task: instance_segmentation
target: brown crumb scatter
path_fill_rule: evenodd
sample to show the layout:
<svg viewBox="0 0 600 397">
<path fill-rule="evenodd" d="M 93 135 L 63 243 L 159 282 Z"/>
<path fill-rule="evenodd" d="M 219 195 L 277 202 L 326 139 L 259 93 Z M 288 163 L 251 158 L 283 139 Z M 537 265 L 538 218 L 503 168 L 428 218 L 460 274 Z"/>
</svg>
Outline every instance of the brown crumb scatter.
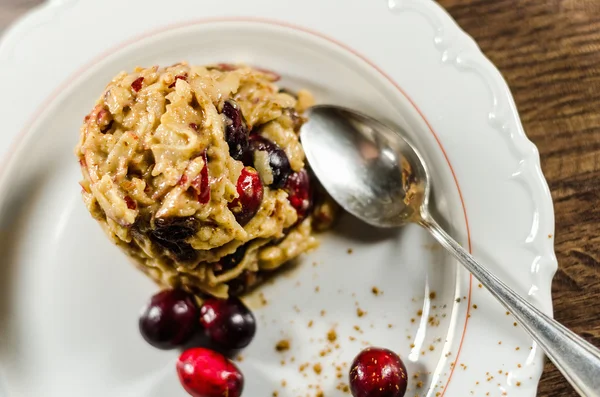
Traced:
<svg viewBox="0 0 600 397">
<path fill-rule="evenodd" d="M 281 360 L 280 362 L 281 366 L 285 366 L 286 363 L 285 360 Z"/>
<path fill-rule="evenodd" d="M 461 301 L 461 298 L 459 297 L 457 298 L 456 298 L 455 302 L 458 303 L 462 302 Z"/>
<path fill-rule="evenodd" d="M 309 363 L 303 363 L 305 364 L 301 364 L 299 367 L 299 371 L 302 372 L 309 366 Z"/>
<path fill-rule="evenodd" d="M 515 322 L 513 324 L 514 327 L 517 327 L 518 324 Z"/>
<path fill-rule="evenodd" d="M 498 345 L 501 345 L 502 343 L 502 341 L 500 341 L 499 340 Z"/>
<path fill-rule="evenodd" d="M 289 350 L 291 345 L 289 340 L 285 339 L 278 341 L 275 347 L 276 351 L 280 352 L 284 352 Z"/>
<path fill-rule="evenodd" d="M 236 356 L 236 361 L 241 362 L 244 360 L 244 357 L 240 354 Z"/>
<path fill-rule="evenodd" d="M 268 302 L 263 293 L 261 293 L 263 292 L 259 293 L 259 296 L 260 302 L 262 306 L 266 306 L 268 303 Z"/>
<path fill-rule="evenodd" d="M 436 293 L 437 292 L 433 291 L 429 294 L 429 299 L 432 300 L 434 300 L 436 297 Z"/>
<path fill-rule="evenodd" d="M 335 330 L 336 329 L 331 329 L 327 334 L 327 338 L 329 342 L 335 342 L 337 339 L 337 334 Z"/>
<path fill-rule="evenodd" d="M 415 323 L 416 320 L 413 318 L 410 319 L 411 323 Z"/>
<path fill-rule="evenodd" d="M 323 317 L 326 315 L 326 311 L 325 310 L 321 310 L 320 312 L 320 316 Z"/>
<path fill-rule="evenodd" d="M 308 326 L 309 328 L 313 326 L 313 320 L 311 320 L 308 322 Z"/>
<path fill-rule="evenodd" d="M 296 305 L 294 305 L 293 308 L 296 313 L 300 313 L 301 312 L 299 307 Z"/>
<path fill-rule="evenodd" d="M 273 391 L 272 396 L 274 397 L 278 397 L 278 391 Z"/>
<path fill-rule="evenodd" d="M 411 343 L 410 346 L 411 349 L 415 347 L 415 344 L 413 343 Z"/>
<path fill-rule="evenodd" d="M 478 284 L 478 288 L 482 288 L 482 284 Z"/>
<path fill-rule="evenodd" d="M 390 324 L 388 324 L 388 328 L 390 329 L 394 327 L 393 326 L 390 322 Z"/>
<path fill-rule="evenodd" d="M 417 314 L 419 317 L 422 316 L 423 312 L 421 309 L 417 311 Z"/>
<path fill-rule="evenodd" d="M 290 359 L 290 362 L 293 362 L 291 363 L 295 362 L 295 358 L 293 355 Z"/>
<path fill-rule="evenodd" d="M 435 349 L 436 348 L 432 345 L 430 345 L 429 348 L 430 351 L 434 351 Z"/>
<path fill-rule="evenodd" d="M 475 303 L 473 306 L 473 309 L 477 309 L 478 307 Z"/>
<path fill-rule="evenodd" d="M 375 286 L 373 286 L 371 292 L 372 290 L 372 293 L 376 296 L 380 295 L 381 293 L 381 291 Z"/>
<path fill-rule="evenodd" d="M 519 367 L 517 368 L 522 368 L 522 365 L 520 364 L 516 365 Z"/>
<path fill-rule="evenodd" d="M 284 378 L 281 382 L 281 386 L 284 387 L 288 386 L 287 385 L 287 382 Z"/>
<path fill-rule="evenodd" d="M 316 393 L 315 397 L 324 397 L 324 395 L 323 391 L 320 390 Z"/>
<path fill-rule="evenodd" d="M 353 249 L 352 248 L 348 248 L 347 251 L 348 254 L 352 254 L 353 253 Z"/>
<path fill-rule="evenodd" d="M 424 382 L 420 381 L 416 383 L 416 388 L 422 388 L 423 384 L 423 383 Z"/>
<path fill-rule="evenodd" d="M 313 369 L 316 374 L 319 375 L 320 375 L 322 371 L 322 367 L 320 363 L 317 363 L 313 365 Z"/>
<path fill-rule="evenodd" d="M 362 317 L 367 313 L 360 308 L 357 308 L 356 312 L 358 317 Z"/>
<path fill-rule="evenodd" d="M 506 315 L 510 315 L 510 312 L 506 311 Z"/>
<path fill-rule="evenodd" d="M 355 341 L 357 339 L 353 336 L 349 336 L 349 340 L 351 341 Z"/>
<path fill-rule="evenodd" d="M 318 293 L 320 292 L 320 287 L 318 286 L 315 287 L 315 292 Z"/>
</svg>

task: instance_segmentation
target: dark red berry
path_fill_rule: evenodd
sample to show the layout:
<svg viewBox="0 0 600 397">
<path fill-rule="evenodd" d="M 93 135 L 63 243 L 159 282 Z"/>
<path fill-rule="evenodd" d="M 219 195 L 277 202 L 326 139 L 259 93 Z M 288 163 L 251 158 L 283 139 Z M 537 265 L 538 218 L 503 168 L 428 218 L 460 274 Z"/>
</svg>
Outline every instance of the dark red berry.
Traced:
<svg viewBox="0 0 600 397">
<path fill-rule="evenodd" d="M 256 329 L 256 321 L 251 311 L 245 306 L 241 300 L 235 297 L 231 297 L 225 300 L 213 298 L 204 302 L 200 309 L 200 321 L 210 339 L 218 345 L 227 349 L 240 349 L 249 345 L 255 335 Z"/>
<path fill-rule="evenodd" d="M 208 161 L 206 151 L 205 149 L 202 155 L 204 160 L 204 166 L 198 176 L 192 180 L 190 186 L 194 191 L 197 197 L 197 200 L 202 204 L 207 204 L 210 200 L 210 191 L 208 171 Z"/>
<path fill-rule="evenodd" d="M 229 147 L 230 155 L 236 160 L 240 160 L 244 154 L 248 146 L 248 128 L 240 107 L 234 100 L 228 100 L 224 102 L 222 113 L 225 117 L 225 139 Z"/>
<path fill-rule="evenodd" d="M 219 275 L 226 271 L 230 270 L 236 267 L 243 259 L 245 255 L 246 251 L 246 245 L 242 245 L 237 248 L 235 252 L 224 257 L 219 260 L 219 262 L 215 263 L 213 270 L 214 270 L 215 275 Z"/>
<path fill-rule="evenodd" d="M 364 350 L 355 358 L 350 368 L 349 382 L 351 391 L 354 397 L 403 397 L 406 391 L 408 378 L 405 366 L 397 354 L 387 349 L 377 348 L 371 347 Z"/>
<path fill-rule="evenodd" d="M 306 169 L 300 171 L 292 174 L 288 177 L 284 188 L 288 194 L 288 199 L 291 205 L 295 208 L 298 215 L 298 221 L 304 220 L 308 214 L 312 205 L 313 198 L 310 177 Z"/>
<path fill-rule="evenodd" d="M 165 290 L 153 296 L 143 310 L 139 320 L 139 328 L 141 333 L 145 340 L 153 346 L 160 349 L 170 349 L 184 344 L 190 340 L 198 328 L 197 322 L 198 314 L 198 309 L 195 303 L 193 296 L 179 289 Z"/>
<path fill-rule="evenodd" d="M 131 85 L 132 89 L 136 92 L 139 92 L 141 89 L 143 85 L 144 77 L 140 77 L 134 81 L 133 82 Z"/>
<path fill-rule="evenodd" d="M 258 173 L 253 167 L 245 167 L 242 170 L 237 182 L 237 192 L 239 196 L 230 203 L 228 207 L 233 213 L 238 223 L 243 226 L 246 224 L 255 216 L 259 209 L 263 199 L 263 186 Z"/>
<path fill-rule="evenodd" d="M 267 153 L 269 158 L 269 164 L 273 177 L 273 182 L 268 186 L 275 188 L 275 189 L 283 187 L 288 177 L 292 172 L 292 170 L 287 156 L 283 150 L 275 143 L 257 134 L 255 134 L 250 136 L 248 151 L 244 158 L 244 163 L 247 165 L 252 165 L 254 161 L 254 153 L 258 151 L 263 151 Z"/>
<path fill-rule="evenodd" d="M 176 260 L 183 261 L 192 261 L 196 258 L 197 253 L 190 244 L 184 240 L 198 232 L 199 224 L 198 220 L 192 217 L 181 218 L 156 218 L 154 222 L 155 228 L 147 232 L 151 240 L 157 244 L 165 248 L 174 256 Z"/>
<path fill-rule="evenodd" d="M 192 348 L 182 353 L 176 365 L 179 378 L 184 389 L 193 397 L 240 397 L 243 391 L 244 381 L 242 374 L 235 364 L 219 353 L 205 348 Z"/>
</svg>

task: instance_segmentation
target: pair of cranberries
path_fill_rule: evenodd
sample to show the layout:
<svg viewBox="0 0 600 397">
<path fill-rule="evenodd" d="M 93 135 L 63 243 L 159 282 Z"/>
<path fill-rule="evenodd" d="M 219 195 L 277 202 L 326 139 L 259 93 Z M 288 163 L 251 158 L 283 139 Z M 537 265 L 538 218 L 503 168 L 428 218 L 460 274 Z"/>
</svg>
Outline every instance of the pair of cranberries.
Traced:
<svg viewBox="0 0 600 397">
<path fill-rule="evenodd" d="M 145 340 L 153 346 L 162 349 L 170 349 L 182 346 L 191 340 L 198 331 L 203 330 L 212 342 L 225 349 L 240 349 L 249 345 L 256 331 L 256 322 L 253 315 L 240 299 L 233 297 L 226 299 L 211 298 L 205 301 L 202 306 L 198 308 L 192 295 L 182 290 L 174 289 L 163 291 L 153 296 L 145 307 L 139 320 L 140 331 Z"/>
<path fill-rule="evenodd" d="M 207 299 L 199 309 L 196 304 L 193 295 L 178 289 L 163 291 L 153 296 L 143 310 L 139 320 L 139 328 L 142 335 L 149 344 L 160 349 L 170 349 L 183 346 L 202 330 L 218 348 L 229 350 L 241 349 L 249 345 L 256 333 L 256 321 L 249 309 L 237 298 L 219 299 L 213 298 Z M 220 353 L 206 348 L 193 348 L 187 350 L 181 355 L 177 364 L 177 369 L 181 382 L 188 393 L 195 397 L 215 397 L 219 396 L 240 397 L 243 387 L 243 377 L 240 371 L 233 363 Z"/>
<path fill-rule="evenodd" d="M 254 166 L 256 152 L 266 152 L 268 163 L 273 179 L 269 186 L 273 189 L 283 189 L 288 192 L 290 202 L 297 212 L 299 220 L 304 219 L 308 212 L 312 203 L 312 195 L 309 175 L 305 169 L 294 173 L 290 165 L 288 157 L 278 145 L 257 133 L 251 134 L 239 105 L 234 100 L 228 100 L 223 105 L 222 114 L 226 117 L 225 138 L 230 150 L 230 154 L 234 159 L 242 161 L 245 166 L 237 182 L 237 190 L 239 197 L 229 204 L 229 208 L 234 214 L 237 220 L 242 226 L 248 223 L 256 214 L 262 201 L 264 191 L 262 182 Z"/>
<path fill-rule="evenodd" d="M 240 106 L 233 100 L 228 100 L 223 103 L 222 113 L 225 117 L 226 122 L 225 127 L 225 139 L 229 147 L 230 155 L 236 160 L 243 161 L 246 166 L 252 166 L 254 162 L 254 153 L 257 151 L 263 151 L 267 153 L 271 170 L 273 175 L 273 181 L 269 186 L 276 189 L 283 187 L 288 177 L 292 172 L 289 161 L 286 154 L 278 145 L 254 132 L 251 134 L 244 117 Z"/>
</svg>

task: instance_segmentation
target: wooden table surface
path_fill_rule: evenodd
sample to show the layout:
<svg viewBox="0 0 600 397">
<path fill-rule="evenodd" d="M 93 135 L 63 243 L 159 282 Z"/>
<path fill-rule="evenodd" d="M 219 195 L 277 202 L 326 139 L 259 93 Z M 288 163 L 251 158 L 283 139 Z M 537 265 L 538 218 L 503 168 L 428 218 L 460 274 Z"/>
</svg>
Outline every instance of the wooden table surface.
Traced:
<svg viewBox="0 0 600 397">
<path fill-rule="evenodd" d="M 478 43 L 483 51 L 502 72 L 512 90 L 526 132 L 539 149 L 544 172 L 549 184 L 555 204 L 556 220 L 555 243 L 559 266 L 553 285 L 555 318 L 594 344 L 600 347 L 600 194 L 600 0 L 438 0 Z M 547 362 L 539 390 L 539 396 L 568 397 L 577 396 L 553 365 Z M 0 0 L 0 30 L 16 17 L 42 1 L 38 0 Z"/>
</svg>

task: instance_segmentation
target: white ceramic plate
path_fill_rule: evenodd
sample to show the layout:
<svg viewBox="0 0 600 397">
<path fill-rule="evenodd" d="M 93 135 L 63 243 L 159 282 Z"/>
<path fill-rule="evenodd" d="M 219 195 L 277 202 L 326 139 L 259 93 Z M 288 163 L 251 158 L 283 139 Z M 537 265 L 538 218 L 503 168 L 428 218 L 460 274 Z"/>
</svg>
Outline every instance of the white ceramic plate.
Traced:
<svg viewBox="0 0 600 397">
<path fill-rule="evenodd" d="M 553 210 L 548 188 L 541 172 L 537 150 L 525 136 L 508 89 L 498 72 L 440 7 L 430 1 L 315 0 L 285 1 L 109 0 L 55 0 L 29 14 L 6 33 L 0 45 L 0 74 L 3 78 L 1 155 L 5 158 L 0 177 L 1 274 L 0 377 L 5 397 L 38 396 L 115 396 L 134 397 L 185 396 L 173 368 L 177 353 L 156 351 L 142 341 L 136 327 L 140 308 L 156 287 L 130 266 L 127 259 L 111 245 L 85 210 L 78 193 L 79 168 L 72 153 L 80 124 L 106 82 L 118 72 L 139 65 L 170 64 L 184 59 L 196 63 L 243 61 L 276 70 L 283 75 L 282 86 L 310 88 L 320 101 L 354 107 L 392 124 L 406 127 L 432 169 L 435 209 L 453 235 L 508 283 L 551 314 L 550 284 L 557 265 L 553 251 Z M 408 396 L 534 396 L 542 367 L 542 355 L 507 312 L 417 226 L 384 233 L 345 217 L 335 231 L 323 236 L 321 248 L 302 259 L 299 267 L 262 289 L 266 305 L 257 296 L 248 298 L 259 319 L 259 333 L 239 364 L 246 378 L 245 396 L 314 396 L 321 389 L 327 397 L 343 396 L 349 361 L 367 344 L 395 349 L 404 359 L 411 375 Z M 279 339 L 290 339 L 292 349 L 282 355 L 273 349 Z M 331 345 L 325 335 L 334 328 L 339 339 Z M 324 368 L 319 376 L 310 368 L 318 362 Z M 375 297 L 372 287 L 384 292 Z"/>
</svg>

